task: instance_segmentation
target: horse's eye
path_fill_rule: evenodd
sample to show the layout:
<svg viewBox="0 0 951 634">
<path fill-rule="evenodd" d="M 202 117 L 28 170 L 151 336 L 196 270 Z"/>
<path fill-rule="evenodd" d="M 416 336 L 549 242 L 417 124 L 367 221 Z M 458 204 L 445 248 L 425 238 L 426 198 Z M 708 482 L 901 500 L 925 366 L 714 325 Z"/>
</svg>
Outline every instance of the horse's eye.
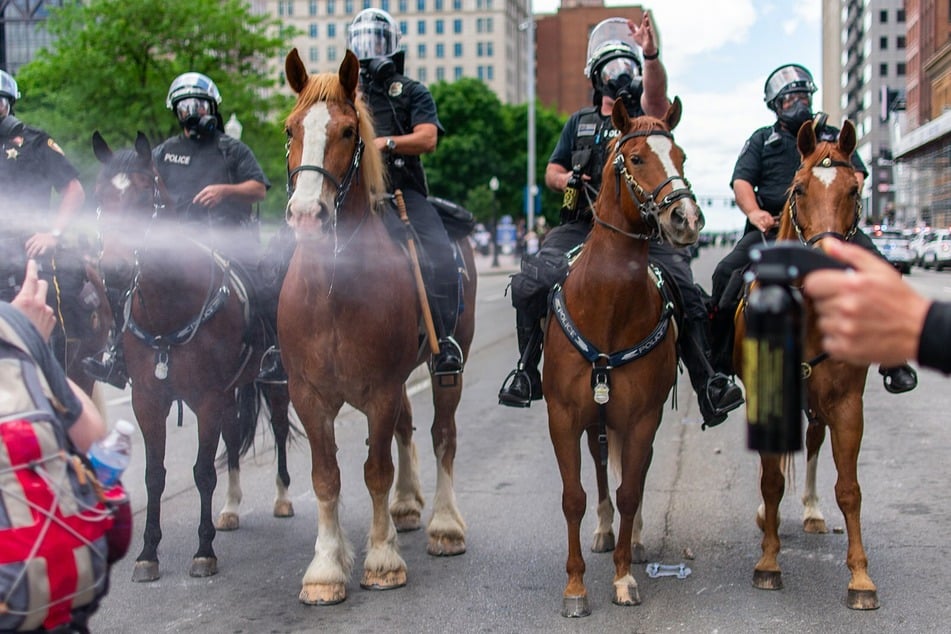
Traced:
<svg viewBox="0 0 951 634">
<path fill-rule="evenodd" d="M 354 128 L 350 127 L 346 127 L 343 131 L 343 138 L 348 139 L 352 138 L 356 135 Z"/>
<path fill-rule="evenodd" d="M 643 163 L 643 161 L 639 155 L 635 154 L 630 154 L 629 159 L 633 165 L 639 165 Z"/>
<path fill-rule="evenodd" d="M 286 135 L 288 139 L 289 139 L 293 138 L 293 134 L 291 128 L 285 128 Z"/>
<path fill-rule="evenodd" d="M 798 195 L 804 195 L 805 191 L 802 185 L 800 184 L 796 184 L 793 188 L 793 194 Z"/>
</svg>

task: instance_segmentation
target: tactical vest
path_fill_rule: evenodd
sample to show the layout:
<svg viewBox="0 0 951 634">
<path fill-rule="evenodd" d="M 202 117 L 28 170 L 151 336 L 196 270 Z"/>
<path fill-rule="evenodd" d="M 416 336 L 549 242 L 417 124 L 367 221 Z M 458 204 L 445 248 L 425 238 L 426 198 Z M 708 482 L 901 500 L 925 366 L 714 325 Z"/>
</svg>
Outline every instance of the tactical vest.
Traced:
<svg viewBox="0 0 951 634">
<path fill-rule="evenodd" d="M 614 127 L 611 116 L 601 116 L 599 105 L 581 109 L 571 155 L 571 161 L 572 167 L 581 165 L 581 173 L 590 177 L 589 185 L 596 190 L 600 190 L 602 173 L 609 145 L 612 139 L 620 134 Z M 637 113 L 630 116 L 639 116 L 644 114 L 639 108 Z"/>
</svg>

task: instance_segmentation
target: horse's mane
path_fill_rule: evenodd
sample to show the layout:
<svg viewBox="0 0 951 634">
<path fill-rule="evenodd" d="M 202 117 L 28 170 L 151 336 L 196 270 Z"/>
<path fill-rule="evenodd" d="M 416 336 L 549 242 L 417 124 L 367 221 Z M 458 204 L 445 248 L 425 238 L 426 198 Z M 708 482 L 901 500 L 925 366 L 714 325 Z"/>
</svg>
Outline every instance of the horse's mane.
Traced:
<svg viewBox="0 0 951 634">
<path fill-rule="evenodd" d="M 350 101 L 336 73 L 322 73 L 309 76 L 308 81 L 299 94 L 296 104 L 288 116 L 288 120 L 317 103 L 321 102 L 347 104 L 353 106 L 357 112 L 359 124 L 358 133 L 365 143 L 365 147 L 361 162 L 360 181 L 368 201 L 377 201 L 386 191 L 386 173 L 381 153 L 373 142 L 375 135 L 372 117 L 363 100 L 358 98 L 355 103 Z"/>
</svg>

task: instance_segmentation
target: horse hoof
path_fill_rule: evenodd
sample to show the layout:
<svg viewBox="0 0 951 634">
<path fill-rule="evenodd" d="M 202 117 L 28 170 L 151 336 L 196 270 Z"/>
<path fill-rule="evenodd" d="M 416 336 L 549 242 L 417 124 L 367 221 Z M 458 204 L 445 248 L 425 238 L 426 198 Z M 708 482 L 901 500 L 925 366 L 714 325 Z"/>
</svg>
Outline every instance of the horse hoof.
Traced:
<svg viewBox="0 0 951 634">
<path fill-rule="evenodd" d="M 416 512 L 403 512 L 405 513 L 392 514 L 392 518 L 397 531 L 398 532 L 407 532 L 419 530 L 421 528 L 420 513 Z"/>
<path fill-rule="evenodd" d="M 346 589 L 344 583 L 332 583 L 330 584 L 307 584 L 303 585 L 299 596 L 300 601 L 308 605 L 334 605 L 343 602 L 346 598 Z"/>
<path fill-rule="evenodd" d="M 612 531 L 605 533 L 595 533 L 594 540 L 591 549 L 592 552 L 599 553 L 612 552 L 615 547 L 615 537 Z"/>
<path fill-rule="evenodd" d="M 857 610 L 874 610 L 880 607 L 879 601 L 877 595 L 877 590 L 853 590 L 848 590 L 847 605 L 850 609 Z"/>
<path fill-rule="evenodd" d="M 380 572 L 365 570 L 360 584 L 361 588 L 368 590 L 389 590 L 405 586 L 407 581 L 407 576 L 405 568 L 400 570 Z"/>
<path fill-rule="evenodd" d="M 134 582 L 150 582 L 160 579 L 159 564 L 157 561 L 136 561 L 134 565 L 132 580 Z"/>
<path fill-rule="evenodd" d="M 189 576 L 194 577 L 208 577 L 217 574 L 217 561 L 216 557 L 194 557 L 189 572 Z"/>
<path fill-rule="evenodd" d="M 238 514 L 229 512 L 223 512 L 218 517 L 215 523 L 215 528 L 219 531 L 233 531 L 239 529 L 240 521 Z"/>
<path fill-rule="evenodd" d="M 294 517 L 294 509 L 291 501 L 279 501 L 275 503 L 273 513 L 274 517 L 285 518 Z"/>
<path fill-rule="evenodd" d="M 428 541 L 427 548 L 428 554 L 435 556 L 453 556 L 460 555 L 466 552 L 466 546 L 465 539 L 461 537 L 452 537 L 444 535 L 442 536 L 431 536 Z"/>
<path fill-rule="evenodd" d="M 564 597 L 561 615 L 566 618 L 573 618 L 586 617 L 590 615 L 590 611 L 588 604 L 587 596 L 581 596 L 577 597 Z"/>
<path fill-rule="evenodd" d="M 803 529 L 805 533 L 816 534 L 824 534 L 828 533 L 827 525 L 824 519 L 818 518 L 810 518 L 803 521 Z"/>
<path fill-rule="evenodd" d="M 632 583 L 623 583 L 620 585 L 615 585 L 615 595 L 612 601 L 615 605 L 624 606 L 636 606 L 641 604 L 641 601 L 637 585 Z"/>
<path fill-rule="evenodd" d="M 780 571 L 768 571 L 754 570 L 753 586 L 759 589 L 766 590 L 777 590 L 782 589 L 783 585 Z"/>
<path fill-rule="evenodd" d="M 636 564 L 647 563 L 646 547 L 641 543 L 633 543 L 631 550 L 631 562 Z"/>
</svg>

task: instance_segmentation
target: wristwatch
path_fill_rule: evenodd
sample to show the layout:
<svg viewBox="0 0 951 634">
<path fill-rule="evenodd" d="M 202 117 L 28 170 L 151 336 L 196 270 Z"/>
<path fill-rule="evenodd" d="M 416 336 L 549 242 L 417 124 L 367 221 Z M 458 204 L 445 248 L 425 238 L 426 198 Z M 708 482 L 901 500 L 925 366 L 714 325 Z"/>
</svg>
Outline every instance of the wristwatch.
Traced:
<svg viewBox="0 0 951 634">
<path fill-rule="evenodd" d="M 50 233 L 54 238 L 58 239 L 62 236 L 62 231 L 58 228 L 53 228 L 50 232 Z"/>
<path fill-rule="evenodd" d="M 396 148 L 396 144 L 395 140 L 391 137 L 387 137 L 385 142 L 385 146 L 388 151 L 393 152 Z"/>
</svg>

